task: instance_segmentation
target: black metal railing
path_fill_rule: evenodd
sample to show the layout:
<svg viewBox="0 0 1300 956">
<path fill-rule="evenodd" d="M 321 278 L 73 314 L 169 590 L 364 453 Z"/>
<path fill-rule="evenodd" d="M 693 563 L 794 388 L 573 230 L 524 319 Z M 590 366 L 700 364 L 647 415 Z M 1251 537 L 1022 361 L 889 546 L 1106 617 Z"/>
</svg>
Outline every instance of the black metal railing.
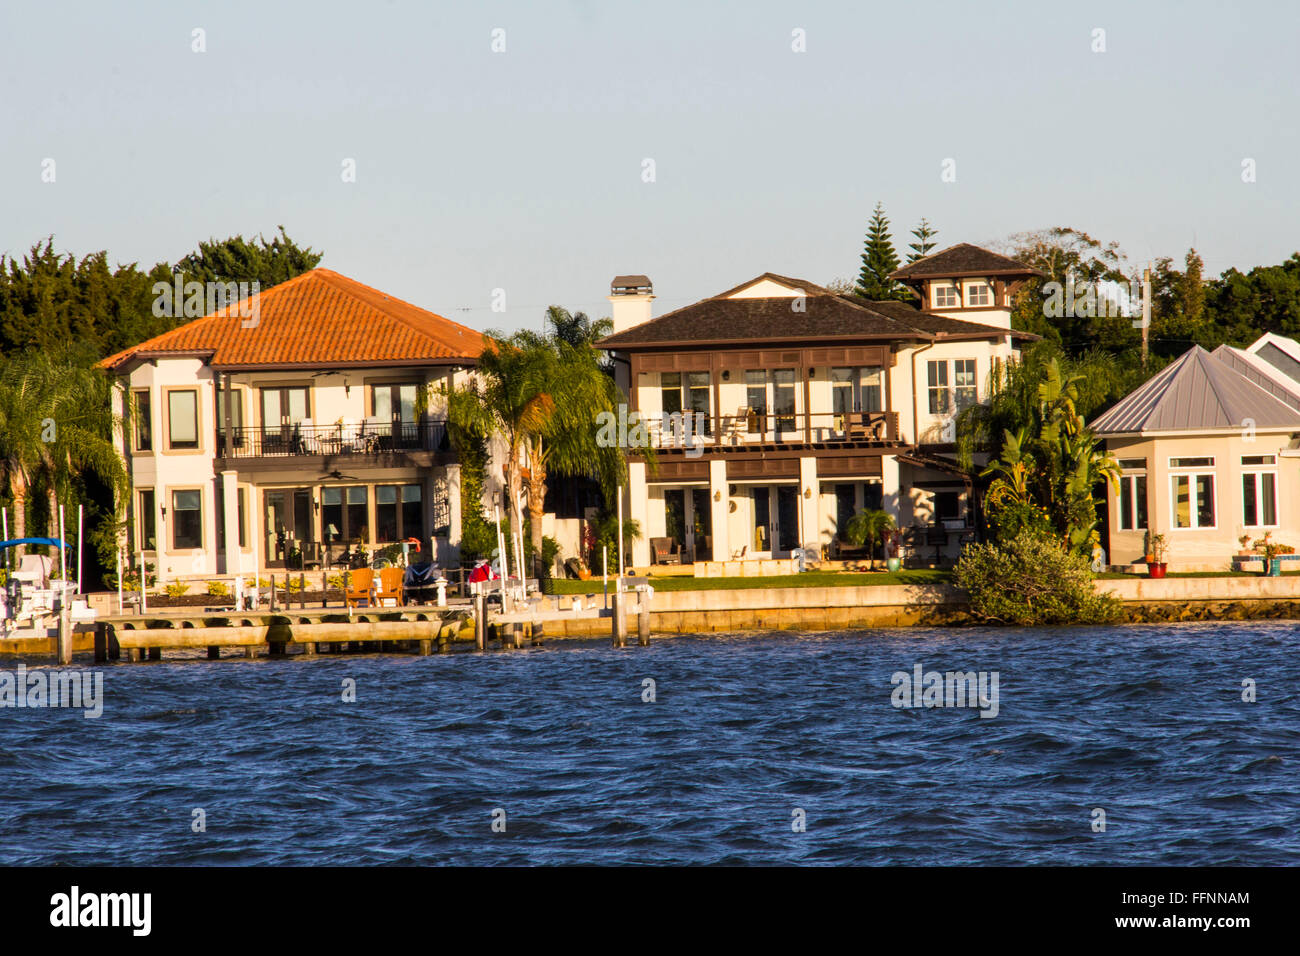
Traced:
<svg viewBox="0 0 1300 956">
<path fill-rule="evenodd" d="M 440 419 L 420 422 L 405 422 L 320 425 L 297 424 L 235 429 L 225 445 L 222 434 L 217 435 L 218 454 L 231 458 L 287 457 L 298 456 L 376 456 L 394 452 L 419 450 L 432 451 L 449 450 L 446 423 Z"/>
<path fill-rule="evenodd" d="M 668 416 L 645 413 L 643 419 L 652 447 L 657 449 L 729 447 L 794 444 L 834 445 L 838 444 L 879 445 L 893 444 L 900 441 L 898 412 L 781 412 L 762 409 L 740 409 L 736 414 L 710 415 L 699 412 L 674 413 Z"/>
</svg>

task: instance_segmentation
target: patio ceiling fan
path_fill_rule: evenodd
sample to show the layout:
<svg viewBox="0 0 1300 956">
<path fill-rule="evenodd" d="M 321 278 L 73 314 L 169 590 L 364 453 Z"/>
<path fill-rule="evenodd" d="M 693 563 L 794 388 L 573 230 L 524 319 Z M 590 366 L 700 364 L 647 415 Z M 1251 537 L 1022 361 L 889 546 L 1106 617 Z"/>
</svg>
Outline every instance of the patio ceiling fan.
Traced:
<svg viewBox="0 0 1300 956">
<path fill-rule="evenodd" d="M 334 470 L 323 475 L 319 476 L 318 480 L 329 479 L 338 481 L 340 480 L 359 481 L 360 479 L 356 476 L 344 474 L 337 470 Z"/>
</svg>

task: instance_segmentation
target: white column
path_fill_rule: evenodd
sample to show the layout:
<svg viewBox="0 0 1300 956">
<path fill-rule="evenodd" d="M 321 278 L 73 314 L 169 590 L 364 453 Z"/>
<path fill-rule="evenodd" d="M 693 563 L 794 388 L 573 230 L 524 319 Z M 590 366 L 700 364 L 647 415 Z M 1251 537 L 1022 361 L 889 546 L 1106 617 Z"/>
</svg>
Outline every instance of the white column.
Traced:
<svg viewBox="0 0 1300 956">
<path fill-rule="evenodd" d="M 903 491 L 900 487 L 900 467 L 896 457 L 891 455 L 882 455 L 881 459 L 882 475 L 882 508 L 894 518 L 896 524 L 901 528 L 904 524 Z"/>
<path fill-rule="evenodd" d="M 237 496 L 237 474 L 234 470 L 221 471 L 222 487 L 222 517 L 224 529 L 224 555 L 218 556 L 218 560 L 225 564 L 221 571 L 226 574 L 235 574 L 239 566 L 238 550 L 239 546 L 238 507 Z M 216 560 L 213 567 L 217 566 Z"/>
<path fill-rule="evenodd" d="M 645 461 L 631 461 L 629 465 L 629 479 L 626 497 L 627 516 L 638 523 L 640 534 L 632 542 L 630 565 L 637 568 L 649 567 L 650 563 L 647 475 Z"/>
<path fill-rule="evenodd" d="M 822 545 L 820 531 L 820 485 L 818 475 L 816 458 L 812 456 L 801 456 L 799 463 L 799 506 L 801 510 L 802 526 L 802 538 L 799 547 L 815 549 L 819 554 Z"/>
<path fill-rule="evenodd" d="M 446 465 L 446 482 L 448 498 L 449 523 L 447 553 L 445 557 L 441 555 L 437 556 L 441 567 L 457 567 L 460 562 L 460 545 L 462 532 L 461 485 L 461 465 Z"/>
<path fill-rule="evenodd" d="M 728 533 L 729 515 L 729 490 L 725 459 L 710 459 L 709 466 L 711 517 L 713 548 L 712 561 L 730 561 L 731 553 Z"/>
</svg>

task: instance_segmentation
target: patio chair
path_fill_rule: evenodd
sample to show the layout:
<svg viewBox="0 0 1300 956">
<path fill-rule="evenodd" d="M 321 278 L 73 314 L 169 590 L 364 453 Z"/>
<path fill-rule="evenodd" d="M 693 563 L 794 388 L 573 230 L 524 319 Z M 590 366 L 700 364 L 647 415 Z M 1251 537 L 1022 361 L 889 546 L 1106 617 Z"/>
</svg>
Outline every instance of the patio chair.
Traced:
<svg viewBox="0 0 1300 956">
<path fill-rule="evenodd" d="M 671 537 L 657 537 L 649 539 L 652 551 L 652 564 L 682 564 L 682 549 Z"/>
<path fill-rule="evenodd" d="M 345 602 L 347 607 L 357 607 L 362 602 L 368 607 L 375 607 L 374 571 L 368 568 L 362 568 L 351 572 L 351 581 L 345 593 Z"/>
<path fill-rule="evenodd" d="M 386 602 L 392 600 L 394 606 L 401 606 L 402 602 L 405 569 L 398 567 L 387 567 L 380 569 L 380 586 L 375 595 L 375 603 L 379 606 L 387 606 Z"/>
</svg>

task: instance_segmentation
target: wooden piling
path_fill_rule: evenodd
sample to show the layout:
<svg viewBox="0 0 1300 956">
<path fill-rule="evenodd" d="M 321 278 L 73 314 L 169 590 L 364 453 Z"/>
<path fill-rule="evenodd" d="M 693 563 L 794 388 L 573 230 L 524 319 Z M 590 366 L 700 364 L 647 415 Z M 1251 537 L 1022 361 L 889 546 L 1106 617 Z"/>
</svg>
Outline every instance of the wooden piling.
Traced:
<svg viewBox="0 0 1300 956">
<path fill-rule="evenodd" d="M 299 580 L 300 584 L 299 600 L 300 608 L 306 609 L 306 597 L 305 576 L 305 572 L 300 572 Z"/>
<path fill-rule="evenodd" d="M 650 605 L 648 589 L 642 588 L 639 594 L 639 609 L 637 617 L 638 640 L 639 646 L 648 646 L 650 642 Z"/>
<path fill-rule="evenodd" d="M 108 625 L 104 622 L 98 620 L 95 624 L 94 653 L 94 659 L 95 663 L 106 663 L 108 659 Z"/>
<path fill-rule="evenodd" d="M 420 656 L 430 656 L 433 652 L 433 641 L 429 639 L 419 641 L 419 652 Z"/>
<path fill-rule="evenodd" d="M 621 590 L 616 589 L 612 596 L 612 645 L 617 648 L 624 647 L 626 642 L 626 594 Z"/>
<path fill-rule="evenodd" d="M 153 661 L 161 661 L 162 657 L 162 647 L 153 647 L 148 649 L 148 660 Z"/>
<path fill-rule="evenodd" d="M 321 591 L 322 599 L 321 607 L 324 608 L 328 607 L 328 572 L 323 570 L 321 571 L 322 587 Z"/>
<path fill-rule="evenodd" d="M 220 646 L 207 646 L 207 660 L 220 660 Z"/>
<path fill-rule="evenodd" d="M 58 660 L 61 665 L 72 664 L 72 638 L 73 632 L 71 620 L 70 609 L 67 604 L 67 593 L 66 588 L 63 594 L 63 605 L 60 610 L 57 631 L 57 646 Z"/>
<path fill-rule="evenodd" d="M 474 596 L 475 634 L 475 640 L 476 650 L 481 651 L 485 649 L 487 630 L 486 597 L 480 593 Z"/>
<path fill-rule="evenodd" d="M 273 572 L 270 576 L 270 611 L 276 611 L 277 609 L 276 578 Z"/>
</svg>

